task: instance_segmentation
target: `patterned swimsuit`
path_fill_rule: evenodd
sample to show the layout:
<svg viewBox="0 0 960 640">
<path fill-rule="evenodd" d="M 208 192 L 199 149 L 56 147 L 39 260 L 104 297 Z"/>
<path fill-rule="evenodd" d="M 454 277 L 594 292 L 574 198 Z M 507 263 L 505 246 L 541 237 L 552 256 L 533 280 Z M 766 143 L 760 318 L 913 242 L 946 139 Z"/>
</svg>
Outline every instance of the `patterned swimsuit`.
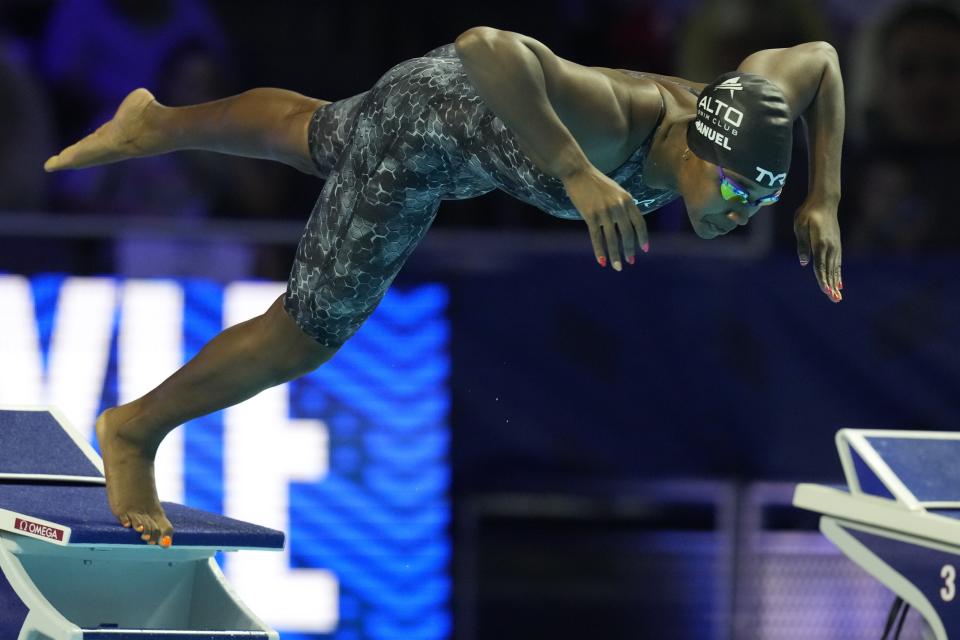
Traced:
<svg viewBox="0 0 960 640">
<path fill-rule="evenodd" d="M 483 102 L 469 80 L 452 43 L 392 67 L 368 92 L 321 106 L 313 115 L 309 129 L 309 147 L 312 159 L 326 181 L 298 247 L 283 306 L 301 329 L 326 348 L 338 349 L 373 312 L 396 275 L 432 223 L 441 201 L 475 197 L 499 189 L 558 218 L 582 219 L 559 180 L 543 173 L 519 149 L 514 136 Z M 643 165 L 653 137 L 653 133 L 618 169 L 606 174 L 631 193 L 643 213 L 655 210 L 678 197 L 676 191 L 648 188 L 643 182 Z"/>
</svg>

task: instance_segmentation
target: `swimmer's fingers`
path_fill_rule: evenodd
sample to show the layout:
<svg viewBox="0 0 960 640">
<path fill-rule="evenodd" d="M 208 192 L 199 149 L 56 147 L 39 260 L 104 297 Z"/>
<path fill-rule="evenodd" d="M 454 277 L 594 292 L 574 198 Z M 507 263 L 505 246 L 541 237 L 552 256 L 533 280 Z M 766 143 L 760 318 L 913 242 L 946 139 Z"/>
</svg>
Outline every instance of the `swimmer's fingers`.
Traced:
<svg viewBox="0 0 960 640">
<path fill-rule="evenodd" d="M 839 289 L 839 270 L 841 251 L 839 240 L 839 234 L 836 230 L 829 228 L 819 228 L 814 244 L 815 261 L 818 278 L 825 293 L 830 297 L 833 302 L 839 302 L 843 299 Z"/>
<path fill-rule="evenodd" d="M 822 252 L 816 252 L 814 261 L 816 277 L 820 286 L 823 291 L 832 297 L 832 290 L 830 289 L 827 262 L 825 254 Z"/>
<path fill-rule="evenodd" d="M 604 239 L 606 243 L 607 252 L 615 271 L 622 271 L 622 266 L 617 233 L 617 225 L 616 220 L 619 216 L 609 210 L 602 212 L 600 216 Z"/>
<path fill-rule="evenodd" d="M 802 267 L 810 263 L 812 253 L 814 260 L 814 274 L 821 290 L 832 297 L 828 284 L 827 269 L 823 251 L 810 239 L 813 232 L 809 223 L 798 215 L 794 223 L 794 229 L 797 241 L 797 252 Z M 812 244 L 816 250 L 811 249 Z"/>
<path fill-rule="evenodd" d="M 837 230 L 837 242 L 834 260 L 834 270 L 836 287 L 838 291 L 842 291 L 843 287 L 842 276 L 842 246 L 839 235 L 839 224 Z"/>
<path fill-rule="evenodd" d="M 593 250 L 597 261 L 602 267 L 606 267 L 607 259 L 604 244 L 602 227 L 598 219 L 594 216 L 589 216 L 585 215 L 584 219 L 587 224 Z"/>
<path fill-rule="evenodd" d="M 624 191 L 620 200 L 601 215 L 602 224 L 607 248 L 613 260 L 613 268 L 618 271 L 622 270 L 620 250 L 620 241 L 622 240 L 624 258 L 631 264 L 635 263 L 636 247 L 638 243 L 641 247 L 647 246 L 648 240 L 646 226 L 641 213 L 628 193 Z"/>
<path fill-rule="evenodd" d="M 831 215 L 820 207 L 803 205 L 794 219 L 794 230 L 797 241 L 797 250 L 801 265 L 806 266 L 813 259 L 815 276 L 822 291 L 835 303 L 843 299 L 839 291 L 840 276 L 839 272 L 840 256 L 840 237 L 835 215 Z"/>
<path fill-rule="evenodd" d="M 618 271 L 622 270 L 619 239 L 617 233 L 618 229 L 625 237 L 631 222 L 626 208 L 633 206 L 633 197 L 614 181 L 591 165 L 586 168 L 569 173 L 561 179 L 573 205 L 580 212 L 590 231 L 591 240 L 598 264 L 605 267 L 609 257 L 614 269 Z"/>
<path fill-rule="evenodd" d="M 801 264 L 805 266 L 812 255 L 814 266 L 814 274 L 820 288 L 825 293 L 830 295 L 827 276 L 827 267 L 824 253 L 818 243 L 816 238 L 812 238 L 814 231 L 808 224 L 804 223 L 797 226 L 797 231 L 798 247 L 802 246 L 805 253 L 801 253 Z M 802 261 L 805 255 L 807 262 Z"/>
<path fill-rule="evenodd" d="M 623 232 L 624 238 L 624 248 L 628 262 L 634 263 L 636 252 L 638 245 L 642 251 L 647 252 L 649 248 L 649 239 L 646 224 L 642 214 L 638 208 L 633 204 L 626 208 L 627 217 L 630 223 L 630 228 Z M 634 245 L 634 237 L 637 241 Z"/>
<path fill-rule="evenodd" d="M 837 294 L 837 297 L 842 297 L 840 290 L 842 289 L 841 270 L 841 251 L 840 247 L 835 247 L 830 252 L 830 262 L 828 270 L 831 285 L 833 289 Z"/>
<path fill-rule="evenodd" d="M 810 245 L 810 234 L 809 225 L 801 220 L 799 216 L 795 219 L 794 226 L 794 230 L 797 241 L 797 251 L 798 257 L 802 266 L 807 266 L 810 261 L 811 250 Z"/>
<path fill-rule="evenodd" d="M 823 291 L 828 295 L 833 302 L 841 302 L 842 296 L 839 292 L 838 280 L 839 272 L 836 258 L 839 252 L 835 247 L 828 243 L 823 243 L 817 249 L 815 253 L 815 269 L 818 281 Z"/>
<path fill-rule="evenodd" d="M 615 218 L 615 222 L 622 246 L 624 260 L 629 264 L 634 264 L 636 251 L 636 235 L 633 226 L 633 222 L 630 216 L 628 207 L 624 206 Z"/>
<path fill-rule="evenodd" d="M 607 266 L 608 258 L 613 268 L 618 271 L 622 270 L 617 231 L 617 223 L 614 215 L 608 210 L 604 210 L 599 213 L 584 215 L 584 219 L 587 223 L 594 252 L 598 263 L 603 267 Z M 625 234 L 621 225 L 621 232 Z"/>
</svg>

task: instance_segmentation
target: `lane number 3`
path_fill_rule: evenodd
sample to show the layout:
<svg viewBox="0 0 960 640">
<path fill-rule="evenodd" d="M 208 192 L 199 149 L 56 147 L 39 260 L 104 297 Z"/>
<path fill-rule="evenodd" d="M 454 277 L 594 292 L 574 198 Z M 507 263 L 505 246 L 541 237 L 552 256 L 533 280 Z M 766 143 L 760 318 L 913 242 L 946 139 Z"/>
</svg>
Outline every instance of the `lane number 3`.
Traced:
<svg viewBox="0 0 960 640">
<path fill-rule="evenodd" d="M 940 573 L 940 577 L 944 580 L 944 585 L 940 590 L 940 595 L 943 601 L 948 602 L 952 601 L 956 594 L 956 588 L 955 584 L 956 574 L 956 568 L 952 565 L 948 564 L 943 566 Z"/>
</svg>

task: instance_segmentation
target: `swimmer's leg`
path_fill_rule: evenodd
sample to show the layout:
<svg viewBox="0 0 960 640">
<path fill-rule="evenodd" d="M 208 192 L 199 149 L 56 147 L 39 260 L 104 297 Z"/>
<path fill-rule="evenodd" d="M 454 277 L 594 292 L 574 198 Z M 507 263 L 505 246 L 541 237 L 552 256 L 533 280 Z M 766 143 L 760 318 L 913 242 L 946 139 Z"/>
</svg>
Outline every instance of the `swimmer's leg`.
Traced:
<svg viewBox="0 0 960 640">
<path fill-rule="evenodd" d="M 265 314 L 224 330 L 178 371 L 142 398 L 103 413 L 96 423 L 97 436 L 104 459 L 110 508 L 123 525 L 142 526 L 151 543 L 163 542 L 174 531 L 159 502 L 153 474 L 154 456 L 165 435 L 186 421 L 238 403 L 267 388 L 298 378 L 329 360 L 375 309 L 399 270 L 433 221 L 440 201 L 407 172 L 398 169 L 398 158 L 386 156 L 370 170 L 361 169 L 372 145 L 352 141 L 339 166 L 349 171 L 336 171 L 329 177 L 300 244 L 286 294 L 275 302 Z"/>
<path fill-rule="evenodd" d="M 265 389 L 294 379 L 316 368 L 331 358 L 337 349 L 322 346 L 304 334 L 284 310 L 281 295 L 264 314 L 226 329 L 212 340 L 192 359 L 156 388 L 137 400 L 104 412 L 97 421 L 96 432 L 105 465 L 109 503 L 112 511 L 124 526 L 142 527 L 151 544 L 161 543 L 163 536 L 172 535 L 172 527 L 159 502 L 153 472 L 155 453 L 165 435 L 179 425 L 192 419 L 241 402 Z"/>
<path fill-rule="evenodd" d="M 142 526 L 152 542 L 163 541 L 173 530 L 159 503 L 153 476 L 154 455 L 165 435 L 185 421 L 245 400 L 264 389 L 298 377 L 327 361 L 370 315 L 436 215 L 447 167 L 445 157 L 428 152 L 422 133 L 385 130 L 375 106 L 362 118 L 358 118 L 318 201 L 297 252 L 287 292 L 264 315 L 223 331 L 177 372 L 144 397 L 105 413 L 97 420 L 97 434 L 106 467 L 108 495 L 112 512 L 125 525 Z"/>
<path fill-rule="evenodd" d="M 47 160 L 44 167 L 47 171 L 81 168 L 187 149 L 215 151 L 226 154 L 279 161 L 311 175 L 319 175 L 309 155 L 307 133 L 313 111 L 330 102 L 307 97 L 292 91 L 273 88 L 256 88 L 231 97 L 191 106 L 169 107 L 159 104 L 148 90 L 141 88 L 133 91 L 122 102 L 113 118 L 91 134 Z"/>
</svg>

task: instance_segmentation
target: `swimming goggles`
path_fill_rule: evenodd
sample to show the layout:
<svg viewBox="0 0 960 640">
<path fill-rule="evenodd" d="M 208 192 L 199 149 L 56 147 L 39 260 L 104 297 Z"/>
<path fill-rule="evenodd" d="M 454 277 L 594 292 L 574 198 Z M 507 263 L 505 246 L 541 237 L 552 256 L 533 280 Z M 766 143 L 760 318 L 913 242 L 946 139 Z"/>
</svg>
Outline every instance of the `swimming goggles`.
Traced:
<svg viewBox="0 0 960 640">
<path fill-rule="evenodd" d="M 748 192 L 738 185 L 725 175 L 721 167 L 717 166 L 720 179 L 720 191 L 724 200 L 729 201 L 733 200 L 748 206 L 768 206 L 777 202 L 781 196 L 782 188 L 773 194 L 762 197 L 755 201 L 750 202 Z"/>
</svg>

